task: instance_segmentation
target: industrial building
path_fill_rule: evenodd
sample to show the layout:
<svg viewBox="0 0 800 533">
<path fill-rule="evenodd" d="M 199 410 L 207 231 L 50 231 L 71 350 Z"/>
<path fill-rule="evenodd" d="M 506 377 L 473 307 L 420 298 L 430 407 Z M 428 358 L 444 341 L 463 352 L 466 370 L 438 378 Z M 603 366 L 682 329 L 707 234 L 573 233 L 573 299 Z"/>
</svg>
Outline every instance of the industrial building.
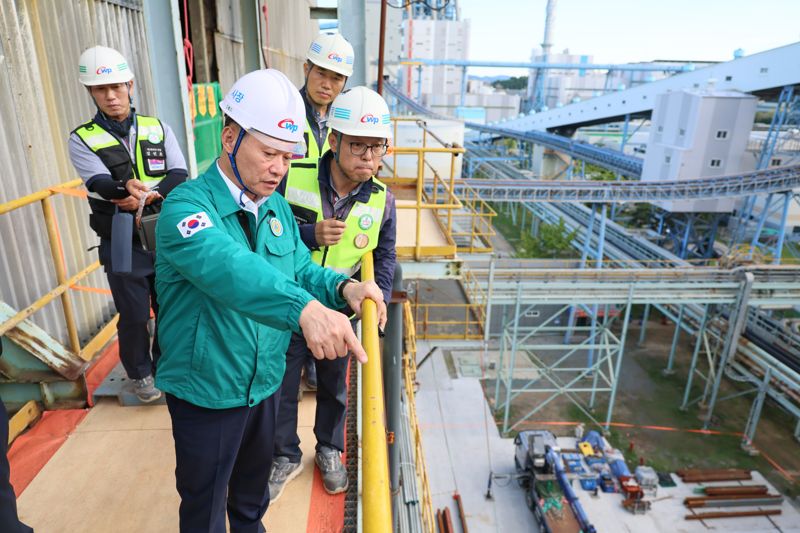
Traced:
<svg viewBox="0 0 800 533">
<path fill-rule="evenodd" d="M 0 311 L 0 396 L 9 410 L 10 475 L 20 519 L 40 532 L 179 531 L 172 423 L 165 404 L 141 405 L 119 362 L 116 308 L 96 255 L 83 186 L 69 162 L 66 138 L 94 110 L 77 78 L 77 57 L 95 43 L 120 49 L 134 70 L 136 109 L 170 123 L 194 178 L 220 155 L 221 98 L 240 75 L 265 67 L 280 69 L 300 88 L 308 45 L 321 29 L 340 33 L 354 45 L 354 71 L 346 86 L 374 86 L 389 103 L 394 139 L 377 176 L 396 196 L 398 270 L 382 342 L 372 306 L 358 329 L 370 361 L 349 367 L 345 457 L 350 488 L 338 495 L 326 494 L 314 460 L 315 393 L 301 390 L 298 428 L 305 468 L 267 512 L 262 524 L 271 532 L 707 531 L 800 532 L 800 42 L 715 63 L 704 57 L 601 65 L 591 55 L 557 54 L 557 0 L 541 2 L 545 31 L 528 62 L 472 61 L 470 41 L 477 28 L 457 0 L 187 0 L 78 0 L 68 3 L 0 1 L 0 152 L 11 167 L 0 191 Z M 509 69 L 529 75 L 525 94 L 507 94 L 469 79 L 474 67 Z M 371 276 L 370 254 L 366 255 L 362 275 Z"/>
</svg>

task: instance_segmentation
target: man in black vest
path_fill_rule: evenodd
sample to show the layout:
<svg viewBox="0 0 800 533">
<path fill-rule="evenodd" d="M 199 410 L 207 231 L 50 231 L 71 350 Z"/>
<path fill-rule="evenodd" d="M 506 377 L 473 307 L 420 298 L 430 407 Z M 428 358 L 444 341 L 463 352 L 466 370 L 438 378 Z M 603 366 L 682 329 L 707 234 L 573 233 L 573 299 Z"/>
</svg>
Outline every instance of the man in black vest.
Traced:
<svg viewBox="0 0 800 533">
<path fill-rule="evenodd" d="M 161 200 L 187 177 L 186 163 L 171 129 L 156 118 L 138 114 L 132 106 L 133 73 L 125 58 L 116 50 L 96 45 L 82 53 L 79 62 L 80 82 L 86 87 L 97 108 L 96 117 L 72 131 L 69 140 L 69 153 L 72 163 L 88 190 L 91 210 L 90 225 L 100 238 L 99 253 L 101 263 L 105 268 L 115 305 L 120 315 L 118 330 L 120 358 L 128 376 L 135 384 L 135 392 L 140 401 L 147 403 L 158 400 L 162 394 L 154 385 L 153 375 L 154 363 L 160 353 L 156 334 L 151 345 L 148 327 L 151 307 L 158 314 L 154 288 L 154 252 L 145 249 L 137 231 L 131 230 L 130 242 L 125 234 L 113 247 L 117 251 L 130 245 L 130 267 L 123 267 L 122 253 L 115 258 L 112 253 L 112 220 L 117 212 L 141 213 L 139 200 L 131 194 L 146 196 L 147 212 L 157 212 Z"/>
</svg>

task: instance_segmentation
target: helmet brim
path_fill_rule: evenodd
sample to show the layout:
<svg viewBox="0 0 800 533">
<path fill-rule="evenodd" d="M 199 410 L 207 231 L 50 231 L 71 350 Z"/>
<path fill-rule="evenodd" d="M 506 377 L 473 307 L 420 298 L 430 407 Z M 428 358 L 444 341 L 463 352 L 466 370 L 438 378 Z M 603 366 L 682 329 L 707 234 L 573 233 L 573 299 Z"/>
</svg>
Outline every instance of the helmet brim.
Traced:
<svg viewBox="0 0 800 533">
<path fill-rule="evenodd" d="M 276 138 L 261 132 L 255 129 L 251 128 L 246 131 L 262 144 L 266 146 L 282 152 L 289 152 L 295 159 L 305 157 L 306 149 L 306 144 L 304 140 L 296 141 L 288 141 Z"/>
</svg>

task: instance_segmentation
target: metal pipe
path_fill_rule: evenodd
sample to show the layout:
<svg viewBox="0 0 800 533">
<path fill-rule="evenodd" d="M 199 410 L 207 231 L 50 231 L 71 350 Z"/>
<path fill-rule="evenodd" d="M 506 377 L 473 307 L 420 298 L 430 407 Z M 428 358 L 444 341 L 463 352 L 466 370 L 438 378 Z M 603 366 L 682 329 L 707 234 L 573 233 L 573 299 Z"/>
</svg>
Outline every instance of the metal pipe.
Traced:
<svg viewBox="0 0 800 533">
<path fill-rule="evenodd" d="M 379 50 L 378 65 L 378 69 L 377 92 L 383 96 L 383 83 L 384 61 L 385 38 L 386 20 L 386 4 L 387 0 L 381 0 L 380 19 Z"/>
<path fill-rule="evenodd" d="M 386 400 L 386 411 L 387 429 L 390 434 L 394 434 L 395 438 L 389 446 L 389 469 L 391 494 L 399 494 L 400 486 L 400 443 L 398 437 L 401 431 L 401 410 L 403 338 L 403 305 L 401 301 L 388 303 L 388 312 L 383 356 L 384 388 Z M 402 267 L 396 263 L 392 288 L 393 293 L 402 291 Z M 396 505 L 393 509 L 393 531 L 397 530 L 399 509 Z"/>
<path fill-rule="evenodd" d="M 85 277 L 100 266 L 99 261 L 95 261 L 87 267 L 38 299 L 29 306 L 23 309 L 0 325 L 0 336 L 4 335 L 8 331 L 69 289 L 73 285 Z"/>
<path fill-rule="evenodd" d="M 76 189 L 83 184 L 82 179 L 75 179 L 52 187 L 40 190 L 17 199 L 0 204 L 0 215 L 4 214 L 19 208 L 36 202 L 59 193 L 81 196 L 85 196 L 85 194 L 77 190 L 72 192 L 66 189 Z"/>
<path fill-rule="evenodd" d="M 369 359 L 362 367 L 362 465 L 363 487 L 363 530 L 371 532 L 390 532 L 392 527 L 392 516 L 385 417 L 385 410 L 378 330 L 377 307 L 374 301 L 367 299 L 362 303 L 362 343 Z M 363 281 L 374 281 L 374 265 L 372 252 L 363 255 L 361 268 Z"/>
<path fill-rule="evenodd" d="M 62 243 L 55 215 L 52 208 L 49 197 L 41 199 L 42 209 L 57 281 L 60 286 L 65 284 L 67 280 L 67 275 Z M 81 349 L 79 338 L 69 291 L 64 290 L 61 294 L 61 300 L 64 318 L 66 325 L 68 334 L 70 349 L 75 355 L 80 355 Z"/>
<path fill-rule="evenodd" d="M 667 366 L 664 370 L 664 374 L 668 375 L 674 373 L 673 365 L 681 330 L 681 324 L 684 314 L 684 307 L 682 304 L 679 308 L 679 312 L 677 320 L 675 324 L 675 330 L 669 355 Z"/>
<path fill-rule="evenodd" d="M 454 493 L 453 498 L 456 502 L 461 524 L 461 526 L 463 533 L 468 533 L 468 527 L 466 519 L 462 500 L 461 495 L 457 492 Z"/>
</svg>

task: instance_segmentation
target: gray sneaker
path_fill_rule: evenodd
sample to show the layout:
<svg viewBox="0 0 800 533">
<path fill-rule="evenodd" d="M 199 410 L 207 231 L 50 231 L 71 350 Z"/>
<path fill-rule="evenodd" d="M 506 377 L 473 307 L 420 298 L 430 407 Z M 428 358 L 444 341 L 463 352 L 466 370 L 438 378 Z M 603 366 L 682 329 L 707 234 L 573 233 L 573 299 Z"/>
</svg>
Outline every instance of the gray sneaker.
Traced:
<svg viewBox="0 0 800 533">
<path fill-rule="evenodd" d="M 146 378 L 134 380 L 134 392 L 139 400 L 144 403 L 149 403 L 157 400 L 161 398 L 162 392 L 154 386 L 154 378 L 151 376 L 144 377 Z"/>
<path fill-rule="evenodd" d="M 276 501 L 282 493 L 285 486 L 302 472 L 303 466 L 301 462 L 292 463 L 288 457 L 277 456 L 273 460 L 268 484 L 271 503 Z"/>
<path fill-rule="evenodd" d="M 324 488 L 330 494 L 337 494 L 345 491 L 348 487 L 348 479 L 346 470 L 341 460 L 341 451 L 325 446 L 321 446 L 315 456 L 315 462 L 322 475 Z"/>
</svg>

